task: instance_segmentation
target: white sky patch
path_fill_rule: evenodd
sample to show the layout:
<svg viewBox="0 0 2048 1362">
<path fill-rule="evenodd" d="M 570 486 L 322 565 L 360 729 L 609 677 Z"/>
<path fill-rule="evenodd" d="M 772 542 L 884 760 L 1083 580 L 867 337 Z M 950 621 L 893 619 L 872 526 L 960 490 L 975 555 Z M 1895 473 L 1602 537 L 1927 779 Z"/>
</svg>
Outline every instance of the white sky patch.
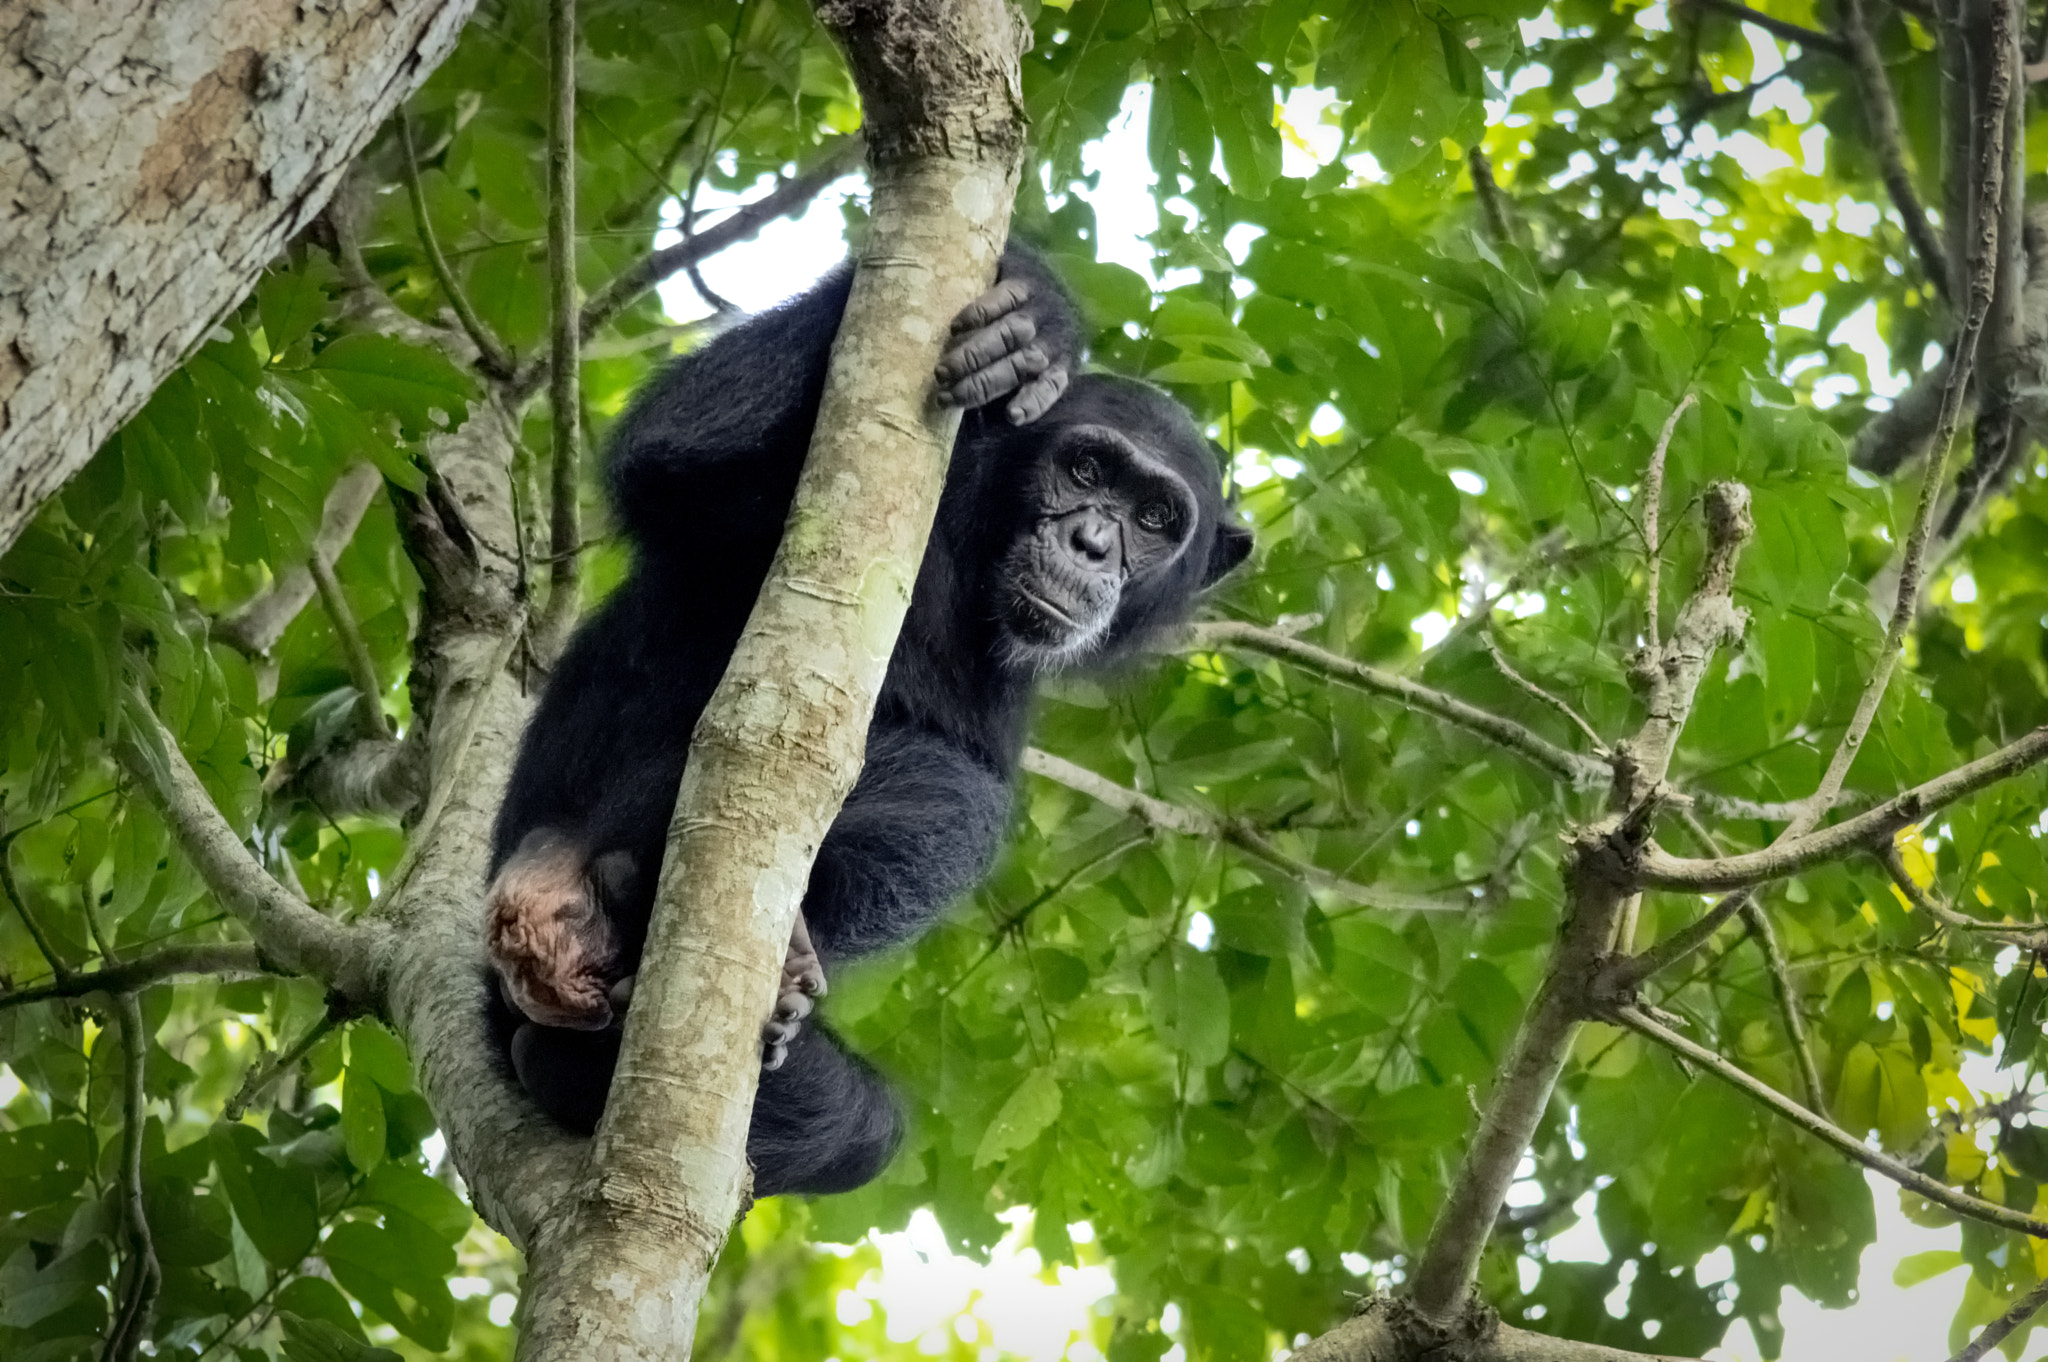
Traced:
<svg viewBox="0 0 2048 1362">
<path fill-rule="evenodd" d="M 1892 372 L 1890 349 L 1878 331 L 1876 303 L 1872 299 L 1842 322 L 1827 339 L 1831 345 L 1845 345 L 1863 355 L 1869 373 L 1870 389 L 1875 395 L 1891 398 L 1904 391 L 1907 385 L 1906 376 Z"/>
<path fill-rule="evenodd" d="M 1424 649 L 1433 648 L 1447 636 L 1454 622 L 1441 611 L 1430 611 L 1411 621 L 1411 630 L 1419 635 Z"/>
<path fill-rule="evenodd" d="M 863 1279 L 855 1293 L 843 1293 L 837 1307 L 842 1319 L 851 1314 L 866 1318 L 862 1306 L 869 1301 L 886 1311 L 888 1337 L 897 1342 L 921 1341 L 927 1351 L 943 1355 L 954 1339 L 983 1341 L 1002 1353 L 1049 1362 L 1100 1358 L 1095 1346 L 1084 1338 L 1097 1303 L 1115 1292 L 1113 1276 L 1107 1266 L 1060 1266 L 1049 1271 L 1029 1242 L 1030 1212 L 1016 1208 L 1001 1215 L 1012 1228 L 992 1250 L 987 1265 L 952 1252 L 936 1218 L 927 1209 L 916 1212 L 903 1232 L 871 1236 L 882 1258 L 882 1270 Z"/>
<path fill-rule="evenodd" d="M 1212 942 L 1214 933 L 1213 922 L 1205 912 L 1197 910 L 1191 913 L 1185 936 L 1187 943 L 1199 950 L 1206 951 Z"/>
<path fill-rule="evenodd" d="M 799 215 L 777 219 L 764 226 L 757 238 L 724 250 L 703 263 L 701 272 L 708 287 L 749 313 L 765 310 L 805 290 L 845 255 L 843 200 L 866 195 L 865 175 L 856 172 L 833 183 Z M 665 310 L 674 321 L 684 322 L 707 318 L 713 311 L 696 293 L 686 275 L 679 273 L 657 286 Z M 705 184 L 699 189 L 697 219 L 700 230 L 734 207 L 756 199 L 773 187 L 773 178 L 764 176 L 754 187 L 736 195 Z M 654 237 L 657 250 L 680 241 L 681 201 L 672 197 L 661 206 L 663 229 Z"/>
<path fill-rule="evenodd" d="M 1326 439 L 1333 436 L 1343 427 L 1344 421 L 1341 412 L 1332 404 L 1322 403 L 1311 416 L 1309 427 L 1312 434 L 1319 438 Z"/>
<path fill-rule="evenodd" d="M 1966 604 L 1974 602 L 1977 598 L 1977 586 L 1971 573 L 1963 572 L 1956 575 L 1952 580 L 1949 587 L 1949 596 L 1953 602 Z"/>
<path fill-rule="evenodd" d="M 1333 162 L 1342 146 L 1342 128 L 1323 121 L 1325 113 L 1338 101 L 1333 89 L 1303 86 L 1291 90 L 1283 106 L 1282 173 L 1288 177 L 1305 178 Z"/>
<path fill-rule="evenodd" d="M 1617 72 L 1613 65 L 1609 63 L 1594 80 L 1574 89 L 1574 98 L 1581 108 L 1588 109 L 1597 108 L 1611 101 L 1618 91 Z"/>
</svg>

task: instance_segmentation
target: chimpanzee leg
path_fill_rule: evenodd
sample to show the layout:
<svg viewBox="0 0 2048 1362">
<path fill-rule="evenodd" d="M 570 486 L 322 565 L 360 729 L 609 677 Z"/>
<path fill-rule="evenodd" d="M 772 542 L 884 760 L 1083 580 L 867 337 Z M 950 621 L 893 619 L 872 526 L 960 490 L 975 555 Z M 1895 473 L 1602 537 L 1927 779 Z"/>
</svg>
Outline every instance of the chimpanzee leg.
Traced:
<svg viewBox="0 0 2048 1362">
<path fill-rule="evenodd" d="M 889 1089 L 868 1065 L 847 1053 L 825 1029 L 813 1022 L 788 1042 L 784 1064 L 761 1077 L 748 1138 L 747 1154 L 755 1172 L 754 1195 L 838 1192 L 864 1185 L 885 1166 L 901 1138 L 901 1118 Z M 580 1032 L 528 1024 L 518 1028 L 511 1045 L 512 1061 L 523 1085 L 547 1114 L 567 1128 L 586 1135 L 596 1128 L 618 1059 L 621 1031 Z"/>
</svg>

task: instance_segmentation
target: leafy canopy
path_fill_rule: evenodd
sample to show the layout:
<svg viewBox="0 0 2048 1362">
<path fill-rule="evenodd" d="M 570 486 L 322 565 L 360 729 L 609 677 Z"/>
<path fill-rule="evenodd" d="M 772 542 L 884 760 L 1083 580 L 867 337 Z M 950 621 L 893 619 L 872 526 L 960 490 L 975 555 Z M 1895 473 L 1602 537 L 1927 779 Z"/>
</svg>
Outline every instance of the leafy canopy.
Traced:
<svg viewBox="0 0 2048 1362">
<path fill-rule="evenodd" d="M 1035 133 L 1018 226 L 1054 253 L 1088 312 L 1095 363 L 1169 386 L 1224 448 L 1260 551 L 1213 603 L 1221 618 L 1297 622 L 1315 645 L 1480 704 L 1584 755 L 1592 740 L 1507 666 L 1616 739 L 1640 718 L 1626 660 L 1644 626 L 1644 462 L 1666 417 L 1692 393 L 1669 452 L 1661 606 L 1669 619 L 1701 556 L 1697 495 L 1716 478 L 1750 485 L 1759 529 L 1735 593 L 1753 622 L 1703 684 L 1673 777 L 1697 793 L 1777 802 L 1811 792 L 1883 631 L 1868 588 L 1911 514 L 1911 493 L 1848 470 L 1843 441 L 1882 382 L 1841 326 L 1863 316 L 1911 376 L 1946 325 L 1891 214 L 1845 66 L 1703 9 L 1501 0 L 1436 4 L 1075 2 L 1037 6 L 1024 90 Z M 879 1315 L 836 1305 L 880 1260 L 861 1238 L 931 1207 L 952 1245 L 981 1253 L 1018 1222 L 1045 1264 L 1109 1262 L 1117 1285 L 1086 1340 L 1113 1360 L 1253 1357 L 1336 1322 L 1353 1294 L 1403 1282 L 1557 933 L 1559 829 L 1598 814 L 1598 797 L 1464 730 L 1253 653 L 1188 651 L 1131 676 L 1053 686 L 1033 741 L 1122 785 L 1253 828 L 1288 856 L 1360 884 L 1440 898 L 1452 912 L 1393 912 L 1335 898 L 1225 842 L 1158 832 L 1049 779 L 1027 782 L 1001 870 L 920 946 L 835 980 L 830 1015 L 909 1094 L 915 1133 L 881 1182 L 849 1197 L 756 1206 L 719 1268 L 700 1356 L 912 1357 Z M 471 418 L 480 379 L 437 349 L 369 324 L 317 232 L 295 247 L 0 562 L 0 989 L 29 988 L 92 964 L 239 937 L 151 810 L 107 760 L 132 678 L 172 729 L 231 823 L 328 912 L 369 913 L 407 849 L 404 822 L 289 798 L 282 773 L 356 737 L 357 695 L 331 612 L 311 606 L 254 655 L 223 636 L 235 609 L 306 563 L 329 490 L 359 460 L 387 480 L 333 565 L 393 723 L 403 728 L 421 588 L 391 506 L 426 485 L 426 440 Z M 143 1190 L 162 1273 L 157 1357 L 507 1357 L 515 1261 L 456 1195 L 399 1041 L 370 1018 L 335 1022 L 306 980 L 196 976 L 143 990 Z M 1591 1027 L 1566 1071 L 1481 1284 L 1506 1320 L 1577 1339 L 1695 1354 L 1741 1317 L 1774 1350 L 1782 1291 L 1850 1301 L 1874 1214 L 1861 1171 L 1625 1033 Z M 1992 942 L 1935 930 L 1871 862 L 1807 874 L 1767 900 L 1835 1119 L 1951 1183 L 2020 1210 L 2047 1209 L 2048 1145 L 2034 1127 L 1968 1115 L 2034 1075 L 2046 976 Z M 700 183 L 743 195 L 858 126 L 853 90 L 803 4 L 586 0 L 581 7 L 577 274 L 590 294 L 645 251 L 664 200 Z M 124 1041 L 102 997 L 0 1009 L 0 1353 L 29 1362 L 88 1354 L 106 1329 L 120 1251 Z M 409 106 L 427 220 L 484 324 L 523 360 L 545 344 L 544 10 L 530 0 L 488 4 Z M 1849 787 L 1880 797 L 2048 720 L 2048 483 L 2033 465 L 1948 559 Z M 2039 772 L 1950 810 L 1903 842 L 1909 868 L 1971 914 L 2034 921 L 2047 888 Z M 1763 952 L 1732 930 L 1652 991 L 1694 1034 L 1783 1092 L 1801 1085 Z M 416 319 L 446 319 L 389 128 L 356 172 L 367 273 Z M 1154 181 L 1153 278 L 1104 259 L 1087 149 L 1137 106 Z M 649 294 L 593 342 L 582 376 L 597 435 L 682 334 Z M 1961 1329 L 2048 1271 L 2043 1245 L 1969 1223 L 1916 1276 L 1968 1265 Z M 1889 10 L 1880 28 L 1914 155 L 1932 165 L 1938 124 L 1931 43 Z M 517 464 L 527 556 L 544 540 L 547 426 L 536 403 Z M 586 594 L 596 600 L 624 568 L 592 486 Z M 1612 1254 L 1606 1263 L 1549 1261 L 1546 1242 L 1590 1214 Z M 1698 915 L 1696 898 L 1650 895 L 1637 934 L 1645 942 Z M 1474 195 L 1475 151 L 1500 181 L 1503 237 Z M 1767 823 L 1722 820 L 1729 845 L 1762 845 Z"/>
</svg>

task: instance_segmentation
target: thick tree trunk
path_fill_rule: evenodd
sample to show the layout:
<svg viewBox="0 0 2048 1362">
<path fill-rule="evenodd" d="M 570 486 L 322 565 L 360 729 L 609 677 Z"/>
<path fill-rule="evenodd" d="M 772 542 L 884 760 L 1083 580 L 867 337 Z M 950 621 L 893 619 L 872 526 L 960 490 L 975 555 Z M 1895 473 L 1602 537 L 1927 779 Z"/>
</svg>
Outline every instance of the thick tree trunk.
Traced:
<svg viewBox="0 0 2048 1362">
<path fill-rule="evenodd" d="M 779 556 L 724 680 L 696 729 L 612 1095 L 573 1203 L 530 1244 L 522 1362 L 648 1362 L 689 1356 L 702 1291 L 746 1187 L 745 1140 L 759 1072 L 759 1031 L 772 1006 L 784 953 L 818 844 L 860 769 L 868 723 L 921 560 L 959 416 L 937 406 L 931 374 L 952 317 L 988 285 L 1005 240 L 1023 140 L 1019 63 L 1025 31 L 1003 0 L 833 0 L 819 14 L 846 47 L 864 98 L 874 176 L 873 216 L 834 353 L 817 427 Z"/>
<path fill-rule="evenodd" d="M 475 0 L 340 0 L 314 6 L 249 0 L 29 0 L 0 7 L 0 522 L 3 552 L 47 497 L 75 473 L 252 284 L 264 264 L 323 206 L 344 169 L 394 107 L 451 47 Z"/>
</svg>

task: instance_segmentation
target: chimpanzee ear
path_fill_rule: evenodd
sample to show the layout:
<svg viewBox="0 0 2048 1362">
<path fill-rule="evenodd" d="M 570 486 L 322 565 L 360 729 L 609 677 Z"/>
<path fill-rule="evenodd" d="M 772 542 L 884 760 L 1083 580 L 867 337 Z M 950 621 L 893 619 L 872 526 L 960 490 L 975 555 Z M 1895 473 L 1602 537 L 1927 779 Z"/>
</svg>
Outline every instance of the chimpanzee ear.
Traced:
<svg viewBox="0 0 2048 1362">
<path fill-rule="evenodd" d="M 1251 530 L 1236 519 L 1234 512 L 1226 510 L 1218 525 L 1215 537 L 1212 542 L 1202 584 L 1205 587 L 1215 583 L 1245 560 L 1251 549 L 1253 538 Z"/>
</svg>

